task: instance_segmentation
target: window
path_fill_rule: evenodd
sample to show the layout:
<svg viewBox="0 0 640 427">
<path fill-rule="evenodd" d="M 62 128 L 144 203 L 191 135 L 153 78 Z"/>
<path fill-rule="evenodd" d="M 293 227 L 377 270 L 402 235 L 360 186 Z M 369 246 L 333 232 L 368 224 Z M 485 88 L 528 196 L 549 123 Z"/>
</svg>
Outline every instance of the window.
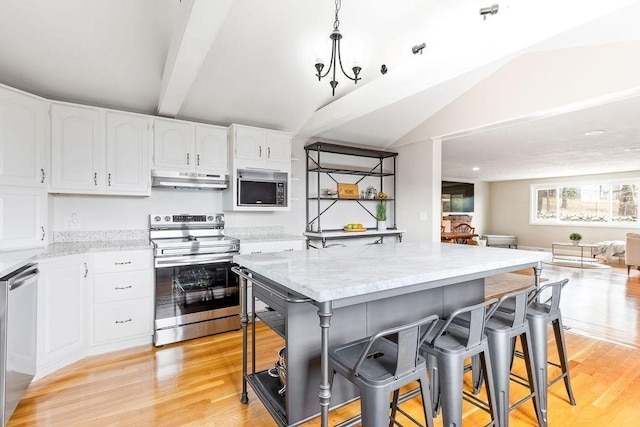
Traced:
<svg viewBox="0 0 640 427">
<path fill-rule="evenodd" d="M 532 223 L 543 224 L 561 224 L 566 223 L 599 224 L 640 225 L 638 221 L 638 211 L 639 207 L 638 190 L 640 186 L 640 178 L 630 180 L 606 183 L 575 183 L 535 185 L 531 186 L 532 206 L 531 213 Z"/>
</svg>

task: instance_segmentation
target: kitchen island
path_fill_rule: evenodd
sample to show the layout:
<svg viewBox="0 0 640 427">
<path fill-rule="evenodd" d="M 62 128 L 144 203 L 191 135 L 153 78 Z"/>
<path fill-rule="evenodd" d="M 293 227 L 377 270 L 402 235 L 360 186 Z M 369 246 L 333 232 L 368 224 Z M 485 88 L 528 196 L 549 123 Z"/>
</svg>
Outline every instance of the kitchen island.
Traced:
<svg viewBox="0 0 640 427">
<path fill-rule="evenodd" d="M 330 390 L 328 378 L 328 349 L 330 345 L 343 343 L 370 335 L 382 329 L 434 314 L 445 316 L 457 308 L 482 301 L 484 297 L 484 277 L 534 267 L 535 281 L 539 283 L 541 262 L 549 257 L 546 253 L 497 248 L 425 242 L 326 248 L 279 253 L 234 256 L 234 261 L 239 264 L 244 279 L 242 288 L 246 287 L 246 277 L 251 277 L 255 296 L 269 304 L 275 311 L 269 315 L 278 317 L 275 328 L 284 339 L 287 350 L 287 392 L 279 401 L 265 375 L 251 371 L 245 377 L 279 425 L 295 425 L 321 414 L 322 425 L 326 426 L 329 407 L 338 406 L 357 397 L 357 391 L 350 383 L 338 377 Z M 244 332 L 244 372 L 246 368 L 247 341 L 246 336 L 248 322 L 246 304 L 242 304 L 242 321 Z M 246 381 L 243 385 L 242 401 L 247 401 Z"/>
</svg>

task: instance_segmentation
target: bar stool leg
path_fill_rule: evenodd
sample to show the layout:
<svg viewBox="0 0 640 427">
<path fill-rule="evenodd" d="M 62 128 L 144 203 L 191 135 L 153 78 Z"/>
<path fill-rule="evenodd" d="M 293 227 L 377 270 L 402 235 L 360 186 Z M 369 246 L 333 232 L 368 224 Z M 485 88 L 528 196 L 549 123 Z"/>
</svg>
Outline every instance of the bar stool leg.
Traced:
<svg viewBox="0 0 640 427">
<path fill-rule="evenodd" d="M 389 397 L 388 390 L 384 389 L 377 389 L 364 387 L 360 390 L 361 394 L 361 412 L 363 426 L 382 427 L 389 427 Z"/>
<path fill-rule="evenodd" d="M 429 354 L 425 354 L 425 358 L 427 362 L 427 369 L 431 386 L 430 389 L 432 410 L 433 412 L 432 416 L 437 418 L 441 403 L 439 370 L 438 365 L 438 360 L 436 356 Z"/>
<path fill-rule="evenodd" d="M 539 393 L 537 394 L 540 413 L 545 425 L 547 424 L 547 351 L 547 322 L 545 318 L 529 318 L 528 323 L 531 335 L 531 347 L 534 372 L 536 387 Z"/>
<path fill-rule="evenodd" d="M 440 392 L 442 404 L 443 422 L 443 426 L 452 427 L 458 427 L 462 426 L 462 403 L 463 389 L 462 391 L 464 365 L 463 361 L 456 357 L 443 357 L 438 360 L 439 366 Z"/>
<path fill-rule="evenodd" d="M 523 351 L 529 386 L 530 393 L 534 393 L 533 402 L 539 426 L 542 427 L 546 427 L 547 423 L 544 417 L 539 403 L 540 393 L 537 383 L 534 376 L 535 371 L 535 367 L 532 362 L 533 352 L 531 340 L 528 337 L 530 332 L 527 325 L 527 332 L 520 335 L 521 342 Z"/>
<path fill-rule="evenodd" d="M 492 365 L 492 360 L 489 351 L 483 351 L 480 356 L 481 363 L 484 374 L 484 378 L 490 411 L 491 416 L 494 426 L 499 425 L 500 421 L 500 414 L 499 416 L 496 400 L 495 385 L 493 379 L 494 377 Z"/>
<path fill-rule="evenodd" d="M 552 321 L 555 338 L 557 348 L 565 386 L 569 399 L 571 405 L 575 406 L 576 404 L 570 381 L 568 358 L 566 350 L 566 345 L 561 318 Z"/>
<path fill-rule="evenodd" d="M 489 352 L 491 356 L 492 374 L 494 384 L 495 396 L 497 405 L 498 421 L 497 425 L 501 427 L 507 427 L 508 423 L 510 407 L 509 397 L 511 358 L 512 351 L 511 344 L 511 338 L 507 335 L 499 333 L 495 334 L 487 330 Z"/>
</svg>

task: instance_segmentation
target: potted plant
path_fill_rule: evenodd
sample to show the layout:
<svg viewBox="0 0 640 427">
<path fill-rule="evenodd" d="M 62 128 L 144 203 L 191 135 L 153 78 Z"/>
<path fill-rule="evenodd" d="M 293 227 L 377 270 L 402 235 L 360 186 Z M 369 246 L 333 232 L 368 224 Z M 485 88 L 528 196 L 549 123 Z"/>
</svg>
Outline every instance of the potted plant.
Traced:
<svg viewBox="0 0 640 427">
<path fill-rule="evenodd" d="M 574 232 L 573 234 L 572 232 L 569 236 L 570 241 L 575 245 L 578 245 L 582 238 L 582 235 L 578 233 Z"/>
<path fill-rule="evenodd" d="M 377 229 L 380 230 L 386 230 L 386 226 L 387 214 L 385 201 L 388 197 L 387 194 L 381 191 L 376 195 L 377 201 L 376 209 Z"/>
</svg>

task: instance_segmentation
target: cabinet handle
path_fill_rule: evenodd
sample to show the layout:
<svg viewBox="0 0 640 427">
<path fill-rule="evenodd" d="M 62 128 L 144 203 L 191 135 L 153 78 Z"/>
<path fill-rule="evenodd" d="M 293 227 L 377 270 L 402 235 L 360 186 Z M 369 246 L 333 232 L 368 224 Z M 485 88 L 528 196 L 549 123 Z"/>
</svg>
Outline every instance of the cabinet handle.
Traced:
<svg viewBox="0 0 640 427">
<path fill-rule="evenodd" d="M 270 153 L 271 155 L 270 147 L 268 147 L 267 150 L 267 158 L 270 158 L 271 157 Z"/>
<path fill-rule="evenodd" d="M 122 290 L 131 289 L 132 287 L 132 285 L 128 285 L 130 286 L 120 287 L 114 287 L 115 290 Z"/>
<path fill-rule="evenodd" d="M 46 235 L 45 228 L 44 226 L 41 226 L 42 235 L 41 237 L 41 241 L 44 241 Z"/>
<path fill-rule="evenodd" d="M 262 157 L 262 146 L 259 146 L 259 157 Z"/>
<path fill-rule="evenodd" d="M 190 156 L 188 152 L 186 155 L 186 164 L 189 165 L 190 163 Z"/>
<path fill-rule="evenodd" d="M 200 156 L 201 155 L 197 154 L 197 166 L 201 165 L 200 164 Z"/>
<path fill-rule="evenodd" d="M 85 278 L 87 277 L 88 273 L 88 267 L 86 261 L 84 264 L 83 262 L 85 270 L 84 277 Z"/>
<path fill-rule="evenodd" d="M 126 265 L 131 264 L 131 261 L 126 261 L 124 262 L 116 262 L 113 264 L 118 265 Z"/>
<path fill-rule="evenodd" d="M 111 173 L 109 173 L 108 176 L 108 186 L 111 187 Z"/>
<path fill-rule="evenodd" d="M 94 172 L 94 184 L 95 186 L 99 185 L 97 183 L 97 172 Z"/>
<path fill-rule="evenodd" d="M 42 167 L 41 169 L 41 183 L 44 183 L 45 181 L 45 171 Z"/>
<path fill-rule="evenodd" d="M 130 317 L 129 319 L 123 320 L 116 320 L 115 323 L 118 324 L 122 324 L 131 322 L 132 320 Z"/>
</svg>

